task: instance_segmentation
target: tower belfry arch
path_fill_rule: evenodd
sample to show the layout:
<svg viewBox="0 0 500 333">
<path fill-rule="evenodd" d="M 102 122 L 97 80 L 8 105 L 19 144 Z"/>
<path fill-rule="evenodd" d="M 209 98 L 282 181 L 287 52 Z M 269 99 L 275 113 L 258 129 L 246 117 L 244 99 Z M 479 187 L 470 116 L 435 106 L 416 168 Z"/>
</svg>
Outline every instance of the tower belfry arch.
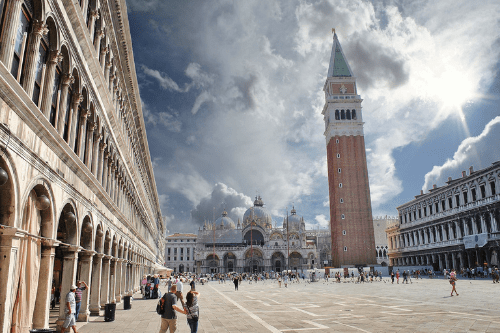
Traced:
<svg viewBox="0 0 500 333">
<path fill-rule="evenodd" d="M 324 134 L 326 139 L 330 207 L 330 224 L 332 243 L 332 263 L 334 267 L 370 265 L 376 264 L 374 232 L 372 220 L 371 204 L 364 137 L 361 98 L 357 91 L 356 80 L 350 67 L 334 29 L 332 29 L 333 37 L 333 43 L 327 77 L 324 85 L 325 103 L 322 113 L 325 121 L 325 130 Z"/>
</svg>

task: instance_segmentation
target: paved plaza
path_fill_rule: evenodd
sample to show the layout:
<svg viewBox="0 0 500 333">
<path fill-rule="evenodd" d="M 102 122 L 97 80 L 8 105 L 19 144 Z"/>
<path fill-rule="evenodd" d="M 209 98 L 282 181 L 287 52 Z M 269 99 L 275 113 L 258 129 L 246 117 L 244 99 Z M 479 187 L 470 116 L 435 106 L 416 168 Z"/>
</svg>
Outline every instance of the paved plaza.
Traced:
<svg viewBox="0 0 500 333">
<path fill-rule="evenodd" d="M 446 279 L 412 279 L 412 284 L 399 285 L 388 282 L 377 282 L 361 284 L 324 282 L 307 283 L 302 282 L 289 284 L 288 288 L 279 288 L 277 282 L 273 281 L 254 283 L 243 282 L 238 291 L 234 291 L 234 285 L 229 282 L 222 284 L 214 281 L 204 285 L 197 285 L 197 290 L 201 293 L 200 304 L 200 324 L 198 332 L 366 332 L 500 332 L 500 312 L 499 307 L 500 285 L 492 283 L 490 279 L 473 280 L 461 279 L 457 282 L 457 289 L 460 295 L 450 297 L 451 286 Z M 107 323 L 100 317 L 80 327 L 78 333 L 121 332 L 159 332 L 160 318 L 155 311 L 157 300 L 142 300 L 138 293 L 132 304 L 132 309 L 125 311 L 121 304 L 117 306 L 116 321 Z M 178 332 L 189 332 L 185 316 L 178 314 Z"/>
</svg>

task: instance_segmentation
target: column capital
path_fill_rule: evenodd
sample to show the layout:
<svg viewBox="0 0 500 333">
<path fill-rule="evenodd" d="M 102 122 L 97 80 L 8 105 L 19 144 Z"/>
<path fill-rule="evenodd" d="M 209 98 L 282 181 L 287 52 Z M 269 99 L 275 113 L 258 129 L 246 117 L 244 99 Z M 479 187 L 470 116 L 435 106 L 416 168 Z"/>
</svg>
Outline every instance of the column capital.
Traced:
<svg viewBox="0 0 500 333">
<path fill-rule="evenodd" d="M 108 69 L 112 67 L 112 62 L 110 61 L 106 61 L 106 68 L 108 68 Z"/>
<path fill-rule="evenodd" d="M 93 256 L 97 254 L 97 252 L 93 250 L 88 250 L 84 249 L 80 251 L 80 255 L 85 256 Z"/>
<path fill-rule="evenodd" d="M 105 255 L 102 253 L 96 253 L 94 256 L 95 258 L 102 259 Z"/>
<path fill-rule="evenodd" d="M 90 113 L 89 109 L 83 109 L 81 113 L 80 117 L 83 123 L 84 122 L 85 122 L 90 114 Z"/>
<path fill-rule="evenodd" d="M 99 148 L 102 152 L 106 147 L 108 145 L 104 142 L 100 142 L 99 144 Z M 100 139 L 102 139 L 102 135 L 101 134 Z"/>
<path fill-rule="evenodd" d="M 104 37 L 105 34 L 103 30 L 101 29 L 100 29 L 96 31 L 96 36 L 98 39 L 102 39 L 100 38 Z"/>
<path fill-rule="evenodd" d="M 51 50 L 49 53 L 48 62 L 53 64 L 57 64 L 63 60 L 63 57 L 60 50 Z"/>
<path fill-rule="evenodd" d="M 32 33 L 40 37 L 42 37 L 47 34 L 49 30 L 48 29 L 46 24 L 42 21 L 38 20 L 34 20 L 33 23 L 32 27 L 33 27 Z"/>
<path fill-rule="evenodd" d="M 96 20 L 99 19 L 100 15 L 99 17 L 99 13 L 98 10 L 91 10 L 90 15 L 96 19 Z"/>
<path fill-rule="evenodd" d="M 78 92 L 74 92 L 73 95 L 73 103 L 77 105 L 79 105 L 83 100 L 83 94 Z"/>
<path fill-rule="evenodd" d="M 62 76 L 62 85 L 68 85 L 73 84 L 75 80 L 73 76 L 69 73 L 64 73 Z"/>
<path fill-rule="evenodd" d="M 103 258 L 103 260 L 109 260 L 113 258 L 111 255 L 104 255 Z"/>
<path fill-rule="evenodd" d="M 105 46 L 107 47 L 102 48 L 100 53 L 103 54 L 104 54 L 108 53 L 109 49 L 109 47 Z"/>
</svg>

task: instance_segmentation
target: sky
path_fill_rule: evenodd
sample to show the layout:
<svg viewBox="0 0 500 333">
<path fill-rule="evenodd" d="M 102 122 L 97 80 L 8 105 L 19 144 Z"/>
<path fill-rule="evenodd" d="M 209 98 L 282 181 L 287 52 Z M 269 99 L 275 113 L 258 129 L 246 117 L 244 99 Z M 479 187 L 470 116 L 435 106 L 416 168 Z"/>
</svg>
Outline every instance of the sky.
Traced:
<svg viewBox="0 0 500 333">
<path fill-rule="evenodd" d="M 218 218 L 225 209 L 236 223 L 253 203 L 255 196 L 260 195 L 278 227 L 293 205 L 309 228 L 326 228 L 329 224 L 329 206 L 324 121 L 321 112 L 325 102 L 324 88 L 332 46 L 332 27 L 336 31 L 346 57 L 357 81 L 358 92 L 362 98 L 364 129 L 373 216 L 397 216 L 397 207 L 436 185 L 443 186 L 448 177 L 457 178 L 471 166 L 479 170 L 500 159 L 500 1 L 439 1 L 277 0 L 213 1 L 127 0 L 134 55 L 148 139 L 162 211 L 169 232 L 195 232 L 205 222 Z"/>
</svg>

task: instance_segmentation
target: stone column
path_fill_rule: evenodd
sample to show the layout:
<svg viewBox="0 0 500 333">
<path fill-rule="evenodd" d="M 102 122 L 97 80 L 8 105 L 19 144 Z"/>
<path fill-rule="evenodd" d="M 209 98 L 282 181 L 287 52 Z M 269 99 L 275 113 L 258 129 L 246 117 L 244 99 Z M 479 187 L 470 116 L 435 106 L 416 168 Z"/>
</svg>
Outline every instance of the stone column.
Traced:
<svg viewBox="0 0 500 333">
<path fill-rule="evenodd" d="M 106 54 L 108 53 L 109 49 L 107 46 L 103 48 L 102 48 L 100 52 L 100 64 L 101 68 L 103 71 L 104 73 L 106 61 Z"/>
<path fill-rule="evenodd" d="M 94 132 L 97 126 L 95 122 L 91 121 L 89 124 L 86 137 L 81 141 L 86 143 L 87 147 L 87 148 L 84 153 L 84 163 L 88 168 L 91 172 L 91 169 L 92 165 L 91 165 L 93 154 L 95 147 L 93 140 L 94 140 Z M 82 148 L 83 150 L 83 146 L 82 144 Z"/>
<path fill-rule="evenodd" d="M 38 20 L 33 20 L 32 31 L 29 37 L 26 54 L 24 62 L 24 72 L 23 87 L 26 92 L 31 99 L 33 95 L 33 91 L 35 79 L 35 72 L 37 63 L 39 59 L 39 52 L 40 42 L 43 36 L 47 34 L 48 30 L 46 24 Z"/>
<path fill-rule="evenodd" d="M 101 288 L 100 293 L 100 302 L 101 308 L 104 308 L 107 303 L 109 303 L 109 298 L 110 276 L 110 260 L 112 257 L 108 255 L 107 255 L 103 257 L 102 262 Z"/>
<path fill-rule="evenodd" d="M 116 274 L 117 258 L 112 258 L 111 262 L 110 263 L 110 296 L 109 294 L 110 303 L 116 303 L 116 297 L 115 299 L 116 291 Z"/>
<path fill-rule="evenodd" d="M 120 264 L 121 264 L 121 271 L 122 273 L 120 282 L 121 286 L 120 288 L 122 293 L 122 296 L 126 296 L 128 294 L 127 291 L 127 273 L 127 262 L 126 260 L 122 260 Z"/>
<path fill-rule="evenodd" d="M 498 231 L 498 227 L 496 219 L 493 211 L 490 211 L 489 214 L 490 214 L 491 228 L 491 232 L 496 232 Z"/>
<path fill-rule="evenodd" d="M 75 133 L 75 143 L 74 143 L 76 150 L 77 155 L 80 159 L 80 160 L 84 161 L 83 150 L 84 150 L 84 146 L 86 139 L 85 134 L 85 130 L 87 126 L 87 119 L 90 113 L 88 109 L 83 109 L 81 114 L 80 115 L 80 119 L 79 128 L 75 128 L 76 132 Z"/>
<path fill-rule="evenodd" d="M 106 63 L 104 73 L 104 79 L 107 84 L 109 81 L 110 70 L 112 65 L 112 62 L 110 61 L 106 61 Z"/>
<path fill-rule="evenodd" d="M 106 184 L 105 188 L 107 193 L 110 194 L 111 192 L 110 185 L 111 187 L 112 172 L 111 174 L 113 163 L 112 158 L 108 159 L 107 171 L 106 176 L 107 174 L 106 180 Z"/>
<path fill-rule="evenodd" d="M 77 262 L 78 256 L 78 246 L 71 246 L 64 251 L 63 265 L 62 270 L 61 297 L 61 304 L 59 313 L 59 317 L 56 323 L 59 331 L 64 321 L 66 316 L 65 312 L 66 308 L 64 305 L 64 301 L 67 294 L 70 290 L 71 285 L 76 283 Z"/>
<path fill-rule="evenodd" d="M 42 244 L 41 253 L 40 270 L 37 293 L 36 297 L 35 310 L 33 314 L 33 329 L 43 329 L 49 327 L 49 319 L 51 295 L 52 284 L 55 252 L 55 248 L 53 245 L 54 241 L 48 242 L 44 241 Z"/>
<path fill-rule="evenodd" d="M 10 324 L 11 318 L 7 314 L 11 314 L 13 309 L 15 295 L 13 295 L 12 287 L 15 283 L 16 278 L 15 274 L 17 266 L 19 252 L 20 240 L 25 235 L 18 233 L 16 228 L 6 228 L 1 230 L 0 235 L 0 268 L 1 266 L 0 275 L 0 332 L 10 332 L 11 328 Z"/>
<path fill-rule="evenodd" d="M 81 265 L 80 276 L 80 280 L 85 282 L 90 288 L 91 286 L 93 262 L 93 257 L 95 253 L 94 251 L 86 251 L 80 254 Z M 90 290 L 88 289 L 82 292 L 81 307 L 77 321 L 81 321 L 86 322 L 89 320 L 90 312 L 89 308 L 90 300 Z"/>
<path fill-rule="evenodd" d="M 113 90 L 113 84 L 115 77 L 116 79 L 116 74 L 113 72 L 111 72 L 109 78 L 108 89 L 111 93 Z"/>
<path fill-rule="evenodd" d="M 91 10 L 91 14 L 89 20 L 88 25 L 90 33 L 90 39 L 93 40 L 94 40 L 94 35 L 93 37 L 95 25 L 96 20 L 99 18 L 99 14 L 97 10 Z"/>
<path fill-rule="evenodd" d="M 52 104 L 53 94 L 57 94 L 58 87 L 56 87 L 55 92 L 53 88 L 55 77 L 55 73 L 57 64 L 62 61 L 62 57 L 59 50 L 52 50 L 49 54 L 49 58 L 48 58 L 45 77 L 43 91 L 43 96 L 40 96 L 41 101 L 42 100 L 40 108 L 41 112 L 45 115 L 46 118 L 50 120 L 51 102 Z"/>
<path fill-rule="evenodd" d="M 102 186 L 104 187 L 104 180 L 103 182 L 104 176 L 104 172 L 105 166 L 107 162 L 108 157 L 107 152 L 104 151 L 107 145 L 106 143 L 101 141 L 99 144 L 99 150 L 100 152 L 98 164 L 98 173 L 97 177 Z"/>
<path fill-rule="evenodd" d="M 74 83 L 74 77 L 70 74 L 62 74 L 61 87 L 61 91 L 58 110 L 58 114 L 56 116 L 56 128 L 60 135 L 62 136 L 64 132 L 64 122 L 66 117 L 67 107 L 67 101 L 69 89 L 69 86 Z"/>
<path fill-rule="evenodd" d="M 93 149 L 92 158 L 90 159 L 91 167 L 91 171 L 94 176 L 98 179 L 98 164 L 101 157 L 99 149 L 100 143 L 102 136 L 99 132 L 94 133 L 93 144 Z"/>
<path fill-rule="evenodd" d="M 109 151 L 104 151 L 104 157 L 102 165 L 102 185 L 105 191 L 107 192 L 107 188 L 108 176 L 107 178 L 109 167 Z"/>
<path fill-rule="evenodd" d="M 70 114 L 68 128 L 69 133 L 68 134 L 68 143 L 72 150 L 74 150 L 75 146 L 76 131 L 78 130 L 76 127 L 76 118 L 78 115 L 78 107 L 82 100 L 83 102 L 83 96 L 81 93 L 75 92 L 73 95 L 72 105 L 70 110 Z M 82 112 L 86 112 L 85 110 Z"/>
<path fill-rule="evenodd" d="M 474 234 L 478 234 L 477 223 L 476 225 L 476 220 L 475 216 L 471 216 L 472 225 L 473 233 Z"/>
<path fill-rule="evenodd" d="M 460 269 L 464 268 L 464 254 L 465 253 L 461 252 L 457 255 L 459 255 L 460 265 Z"/>
<path fill-rule="evenodd" d="M 121 284 L 122 276 L 122 265 L 123 259 L 119 258 L 116 263 L 116 281 L 115 294 L 116 302 L 120 304 L 123 295 L 122 294 L 122 282 Z"/>
<path fill-rule="evenodd" d="M 2 33 L 2 44 L 0 50 L 0 60 L 8 70 L 10 73 L 12 66 L 12 62 L 14 53 L 15 41 L 18 27 L 19 23 L 19 19 L 21 11 L 22 0 L 14 0 L 6 2 L 7 7 L 5 11 L 4 25 Z"/>
<path fill-rule="evenodd" d="M 99 55 L 100 52 L 101 40 L 104 36 L 104 33 L 102 29 L 98 30 L 97 30 L 95 35 L 94 38 L 94 43 L 97 54 Z"/>
<path fill-rule="evenodd" d="M 91 288 L 91 300 L 89 309 L 91 316 L 99 316 L 101 307 L 100 306 L 100 294 L 102 275 L 102 259 L 104 255 L 99 253 L 94 255 L 93 262 L 92 275 Z"/>
<path fill-rule="evenodd" d="M 480 221 L 481 225 L 482 233 L 486 233 L 488 232 L 486 224 L 485 213 L 481 213 L 480 216 Z"/>
</svg>

